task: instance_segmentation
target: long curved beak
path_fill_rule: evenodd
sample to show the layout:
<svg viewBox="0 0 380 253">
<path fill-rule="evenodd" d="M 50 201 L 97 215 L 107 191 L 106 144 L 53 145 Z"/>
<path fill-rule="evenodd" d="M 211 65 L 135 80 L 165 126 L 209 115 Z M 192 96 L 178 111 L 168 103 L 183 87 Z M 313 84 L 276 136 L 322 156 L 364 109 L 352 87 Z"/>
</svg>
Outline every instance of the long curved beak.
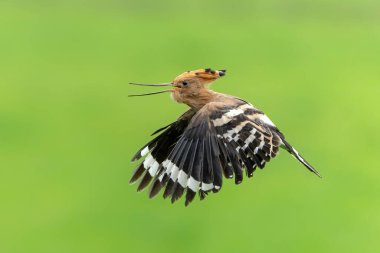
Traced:
<svg viewBox="0 0 380 253">
<path fill-rule="evenodd" d="M 173 87 L 173 84 L 171 83 L 153 84 L 148 84 L 132 83 L 132 82 L 128 84 L 130 84 L 140 86 L 150 86 L 161 87 L 165 87 L 169 86 Z M 168 89 L 168 90 L 159 91 L 155 92 L 140 94 L 138 94 L 128 95 L 128 97 L 144 96 L 158 94 L 167 92 L 171 92 L 173 91 L 172 89 Z"/>
<path fill-rule="evenodd" d="M 173 86 L 173 84 L 171 83 L 153 84 L 146 84 L 136 83 L 130 82 L 129 84 L 133 85 L 142 86 L 162 86 L 160 87 L 165 86 Z"/>
</svg>

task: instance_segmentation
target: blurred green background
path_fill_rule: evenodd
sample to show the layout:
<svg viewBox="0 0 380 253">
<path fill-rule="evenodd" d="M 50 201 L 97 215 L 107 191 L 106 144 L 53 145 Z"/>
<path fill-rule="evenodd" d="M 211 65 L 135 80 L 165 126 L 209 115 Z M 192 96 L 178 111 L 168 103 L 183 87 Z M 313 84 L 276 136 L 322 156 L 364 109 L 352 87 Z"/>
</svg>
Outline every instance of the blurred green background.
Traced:
<svg viewBox="0 0 380 253">
<path fill-rule="evenodd" d="M 380 29 L 380 2 L 373 0 L 207 1 L 72 1 L 2 1 L 0 7 L 0 253 L 138 252 L 380 252 L 380 166 L 379 162 Z M 215 83 L 212 89 L 244 98 L 266 112 L 286 135 L 288 139 L 323 175 L 322 180 L 310 173 L 285 152 L 241 185 L 235 186 L 233 181 L 226 181 L 221 192 L 185 208 L 182 200 L 173 205 L 159 197 L 149 201 L 146 192 L 137 194 L 135 185 L 131 186 L 127 183 L 136 164 L 129 163 L 131 156 L 149 139 L 152 132 L 176 119 L 187 107 L 175 103 L 165 94 L 141 98 L 127 98 L 128 94 L 157 90 L 128 86 L 128 82 L 168 82 L 183 71 L 206 67 L 229 69 L 227 75 Z"/>
</svg>

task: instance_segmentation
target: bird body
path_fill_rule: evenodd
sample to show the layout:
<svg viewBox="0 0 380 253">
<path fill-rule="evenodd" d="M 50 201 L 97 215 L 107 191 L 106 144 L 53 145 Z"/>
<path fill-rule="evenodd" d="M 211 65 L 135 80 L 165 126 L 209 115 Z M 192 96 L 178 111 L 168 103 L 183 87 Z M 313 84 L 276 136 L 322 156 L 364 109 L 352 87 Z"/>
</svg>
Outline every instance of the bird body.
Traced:
<svg viewBox="0 0 380 253">
<path fill-rule="evenodd" d="M 284 136 L 270 119 L 261 111 L 249 103 L 239 98 L 215 92 L 209 89 L 208 85 L 225 74 L 225 70 L 198 69 L 200 70 L 188 71 L 176 77 L 174 81 L 168 84 L 150 85 L 148 86 L 169 86 L 173 88 L 161 92 L 171 92 L 174 100 L 180 103 L 187 104 L 190 108 L 174 122 L 167 126 L 158 130 L 154 134 L 160 134 L 140 149 L 132 159 L 132 161 L 145 157 L 143 162 L 138 165 L 130 181 L 132 183 L 140 179 L 138 191 L 142 190 L 150 184 L 149 197 L 155 197 L 163 187 L 165 198 L 170 196 L 173 203 L 186 192 L 185 206 L 189 204 L 198 192 L 202 200 L 210 191 L 217 192 L 222 188 L 223 177 L 230 178 L 235 178 L 235 184 L 242 183 L 244 171 L 248 177 L 252 177 L 256 168 L 264 168 L 265 164 L 277 155 L 281 146 L 311 171 L 319 176 L 318 172 L 287 142 Z M 157 94 L 156 92 L 142 95 Z"/>
</svg>

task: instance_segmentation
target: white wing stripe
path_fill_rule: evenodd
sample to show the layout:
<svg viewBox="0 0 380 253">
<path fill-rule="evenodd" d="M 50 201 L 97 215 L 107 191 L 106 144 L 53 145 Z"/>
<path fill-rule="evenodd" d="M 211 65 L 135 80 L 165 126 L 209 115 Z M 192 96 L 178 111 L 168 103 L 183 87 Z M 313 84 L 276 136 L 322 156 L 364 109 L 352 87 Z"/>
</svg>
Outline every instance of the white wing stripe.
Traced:
<svg viewBox="0 0 380 253">
<path fill-rule="evenodd" d="M 187 186 L 188 176 L 185 172 L 181 170 L 179 173 L 178 178 L 178 183 L 184 188 L 188 187 Z"/>
<path fill-rule="evenodd" d="M 261 121 L 268 125 L 275 126 L 275 124 L 265 115 L 261 115 L 260 118 Z"/>
<path fill-rule="evenodd" d="M 243 110 L 239 109 L 233 109 L 224 114 L 221 118 L 217 119 L 216 119 L 212 121 L 215 127 L 221 126 L 225 124 L 226 124 L 232 120 L 232 118 L 240 114 L 243 114 L 244 112 Z"/>
<path fill-rule="evenodd" d="M 179 168 L 177 166 L 173 164 L 170 178 L 175 182 L 177 179 L 179 172 Z"/>
<path fill-rule="evenodd" d="M 214 126 L 216 127 L 221 126 L 228 123 L 229 122 L 236 116 L 242 114 L 244 114 L 244 110 L 250 108 L 252 108 L 252 106 L 248 104 L 244 104 L 235 109 L 232 109 L 222 115 L 222 117 L 214 120 L 212 120 Z"/>
<path fill-rule="evenodd" d="M 156 161 L 154 161 L 154 162 L 151 166 L 149 170 L 149 172 L 152 177 L 156 175 L 154 174 L 156 174 L 159 167 L 159 163 Z"/>
<path fill-rule="evenodd" d="M 249 123 L 251 122 L 249 121 L 243 121 L 245 122 L 241 122 L 239 125 L 232 129 L 228 131 L 226 132 L 228 133 L 223 134 L 223 137 L 230 141 L 233 140 L 237 141 L 239 138 L 239 136 L 235 136 L 235 138 L 232 138 L 232 135 L 236 133 L 238 133 Z"/>
<path fill-rule="evenodd" d="M 149 149 L 148 146 L 146 147 L 142 150 L 140 154 L 141 154 L 142 157 L 149 153 Z"/>
<path fill-rule="evenodd" d="M 143 164 L 145 169 L 149 169 L 151 165 L 155 162 L 156 162 L 152 155 L 150 155 L 144 160 Z"/>
<path fill-rule="evenodd" d="M 187 183 L 189 188 L 194 192 L 197 192 L 199 190 L 199 186 L 200 182 L 196 180 L 192 177 L 190 177 Z"/>
<path fill-rule="evenodd" d="M 204 183 L 202 182 L 201 186 L 201 190 L 204 191 L 208 191 L 214 188 L 214 187 L 213 183 L 208 183 L 210 184 Z"/>
<path fill-rule="evenodd" d="M 250 145 L 249 144 L 253 142 L 256 138 L 255 134 L 257 130 L 255 128 L 250 131 L 251 135 L 245 140 L 245 145 L 243 146 L 243 150 L 248 149 L 246 148 Z"/>
</svg>

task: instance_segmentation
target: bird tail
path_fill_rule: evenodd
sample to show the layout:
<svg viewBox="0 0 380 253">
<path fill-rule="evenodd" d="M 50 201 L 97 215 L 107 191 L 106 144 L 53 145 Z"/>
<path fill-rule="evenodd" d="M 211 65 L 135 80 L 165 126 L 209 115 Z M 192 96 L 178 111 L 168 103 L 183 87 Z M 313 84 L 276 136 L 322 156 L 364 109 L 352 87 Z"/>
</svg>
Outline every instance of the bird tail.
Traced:
<svg viewBox="0 0 380 253">
<path fill-rule="evenodd" d="M 321 178 L 321 176 L 318 171 L 311 166 L 294 148 L 281 136 L 281 139 L 284 145 L 284 148 L 294 157 L 301 163 L 309 170 Z"/>
</svg>

